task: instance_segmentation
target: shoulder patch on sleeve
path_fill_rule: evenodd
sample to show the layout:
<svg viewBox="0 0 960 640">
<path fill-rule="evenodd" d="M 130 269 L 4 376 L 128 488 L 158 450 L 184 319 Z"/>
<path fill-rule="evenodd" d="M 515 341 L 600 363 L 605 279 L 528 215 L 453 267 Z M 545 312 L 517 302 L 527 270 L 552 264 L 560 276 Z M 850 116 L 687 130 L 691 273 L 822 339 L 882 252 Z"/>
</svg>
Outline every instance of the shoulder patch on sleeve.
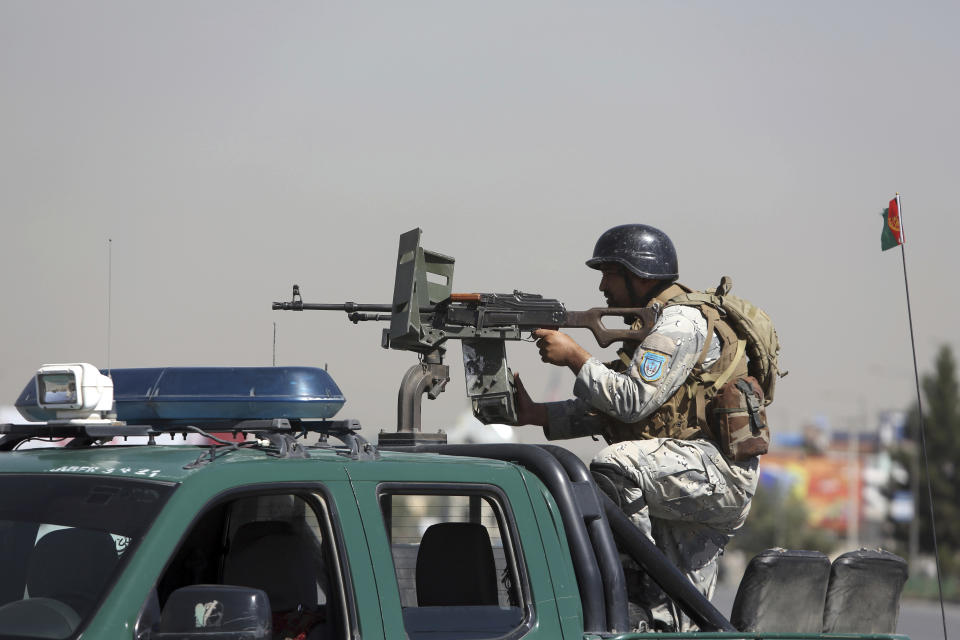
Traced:
<svg viewBox="0 0 960 640">
<path fill-rule="evenodd" d="M 660 379 L 666 371 L 670 356 L 664 353 L 652 350 L 645 350 L 640 360 L 637 365 L 641 379 L 647 382 L 654 382 Z"/>
<path fill-rule="evenodd" d="M 650 350 L 671 355 L 675 353 L 677 348 L 677 336 L 671 335 L 667 335 L 659 330 L 648 335 L 643 341 L 640 348 L 646 350 Z"/>
</svg>

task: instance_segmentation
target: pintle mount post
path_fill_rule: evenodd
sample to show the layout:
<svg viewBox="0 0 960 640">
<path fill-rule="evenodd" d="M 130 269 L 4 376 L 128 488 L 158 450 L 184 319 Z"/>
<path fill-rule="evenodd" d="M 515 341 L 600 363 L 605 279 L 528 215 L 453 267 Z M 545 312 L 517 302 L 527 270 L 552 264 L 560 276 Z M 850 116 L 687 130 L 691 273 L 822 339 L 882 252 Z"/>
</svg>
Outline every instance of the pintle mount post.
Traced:
<svg viewBox="0 0 960 640">
<path fill-rule="evenodd" d="M 401 235 L 399 243 L 390 328 L 384 330 L 382 345 L 386 348 L 414 351 L 422 354 L 421 362 L 409 368 L 403 378 L 398 395 L 397 432 L 381 432 L 378 439 L 381 446 L 411 446 L 419 444 L 446 444 L 445 432 L 427 433 L 421 432 L 421 407 L 423 394 L 434 400 L 443 392 L 449 379 L 449 367 L 443 363 L 445 335 L 441 329 L 421 320 L 420 309 L 433 307 L 450 298 L 455 260 L 451 257 L 423 249 L 420 245 L 422 229 L 416 228 Z"/>
</svg>

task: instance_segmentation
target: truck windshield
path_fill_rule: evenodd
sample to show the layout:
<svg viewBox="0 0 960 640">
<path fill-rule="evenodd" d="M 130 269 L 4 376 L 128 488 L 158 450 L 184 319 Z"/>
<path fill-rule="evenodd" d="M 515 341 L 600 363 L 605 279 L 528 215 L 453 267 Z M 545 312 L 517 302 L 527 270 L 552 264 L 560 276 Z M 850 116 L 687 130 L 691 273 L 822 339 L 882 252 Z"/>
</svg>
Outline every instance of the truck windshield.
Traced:
<svg viewBox="0 0 960 640">
<path fill-rule="evenodd" d="M 71 475 L 45 475 L 13 475 L 0 477 L 0 548 L 3 552 L 3 569 L 0 573 L 0 638 L 37 638 L 62 639 L 74 637 L 84 626 L 106 594 L 127 558 L 173 490 L 175 485 L 155 481 Z"/>
</svg>

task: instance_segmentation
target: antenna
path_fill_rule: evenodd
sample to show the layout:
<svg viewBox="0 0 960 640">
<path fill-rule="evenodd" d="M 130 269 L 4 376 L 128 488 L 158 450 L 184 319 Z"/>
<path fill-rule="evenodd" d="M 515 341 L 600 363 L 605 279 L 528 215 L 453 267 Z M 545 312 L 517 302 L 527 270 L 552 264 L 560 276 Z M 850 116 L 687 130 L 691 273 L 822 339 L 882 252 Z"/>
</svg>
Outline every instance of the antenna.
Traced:
<svg viewBox="0 0 960 640">
<path fill-rule="evenodd" d="M 110 377 L 111 365 L 111 327 L 112 305 L 112 238 L 108 238 L 108 272 L 107 295 L 107 331 L 106 360 L 107 376 Z"/>
<path fill-rule="evenodd" d="M 276 364 L 276 345 L 277 327 L 277 323 L 273 321 L 273 357 L 272 364 L 275 368 Z"/>
</svg>

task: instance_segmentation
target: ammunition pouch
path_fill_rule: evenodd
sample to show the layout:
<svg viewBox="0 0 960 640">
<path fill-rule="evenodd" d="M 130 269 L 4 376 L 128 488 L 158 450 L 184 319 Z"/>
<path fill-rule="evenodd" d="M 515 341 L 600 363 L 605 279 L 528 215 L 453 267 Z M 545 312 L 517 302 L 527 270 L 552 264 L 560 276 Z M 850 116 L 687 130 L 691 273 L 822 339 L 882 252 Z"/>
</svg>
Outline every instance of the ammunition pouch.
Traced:
<svg viewBox="0 0 960 640">
<path fill-rule="evenodd" d="M 729 459 L 739 462 L 765 453 L 769 450 L 770 435 L 766 417 L 763 391 L 758 381 L 753 376 L 744 376 L 731 381 L 723 385 L 708 407 L 708 424 L 721 451 Z"/>
</svg>

